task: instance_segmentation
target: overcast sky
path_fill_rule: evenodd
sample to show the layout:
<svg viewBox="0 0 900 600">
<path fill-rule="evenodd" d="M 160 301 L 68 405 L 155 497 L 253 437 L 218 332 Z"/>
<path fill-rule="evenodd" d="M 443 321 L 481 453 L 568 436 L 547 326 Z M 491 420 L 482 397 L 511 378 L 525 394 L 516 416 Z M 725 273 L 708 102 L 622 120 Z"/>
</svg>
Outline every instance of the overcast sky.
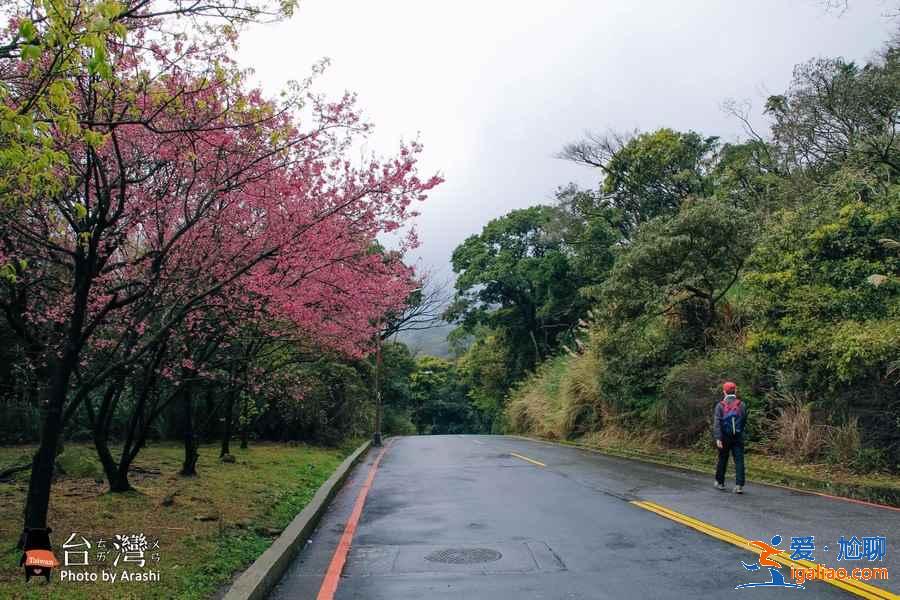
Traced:
<svg viewBox="0 0 900 600">
<path fill-rule="evenodd" d="M 253 68 L 265 91 L 276 94 L 288 80 L 306 78 L 313 64 L 325 56 L 333 62 L 317 88 L 327 93 L 357 92 L 364 114 L 377 127 L 368 147 L 387 154 L 395 149 L 398 140 L 419 138 L 425 145 L 424 174 L 440 171 L 447 179 L 422 206 L 418 226 L 422 246 L 409 258 L 448 274 L 451 250 L 491 219 L 516 208 L 550 201 L 554 189 L 571 181 L 596 187 L 596 172 L 553 158 L 563 144 L 578 139 L 585 130 L 649 130 L 664 126 L 737 140 L 741 125 L 719 109 L 727 98 L 752 101 L 757 113 L 767 95 L 785 90 L 794 65 L 820 55 L 865 60 L 892 34 L 894 24 L 883 15 L 891 5 L 879 0 L 851 0 L 849 11 L 840 16 L 827 13 L 818 0 L 581 0 L 531 1 L 494 0 L 442 2 L 424 0 L 302 0 L 295 16 L 287 22 L 255 27 L 242 38 L 239 62 Z"/>
</svg>

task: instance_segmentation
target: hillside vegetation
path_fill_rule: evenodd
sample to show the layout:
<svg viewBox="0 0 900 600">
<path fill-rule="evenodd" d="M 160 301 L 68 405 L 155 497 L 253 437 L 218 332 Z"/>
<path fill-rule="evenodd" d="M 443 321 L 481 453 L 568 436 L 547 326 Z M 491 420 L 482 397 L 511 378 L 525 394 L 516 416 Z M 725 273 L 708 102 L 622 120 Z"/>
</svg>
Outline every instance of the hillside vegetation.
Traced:
<svg viewBox="0 0 900 600">
<path fill-rule="evenodd" d="M 900 143 L 896 137 L 900 104 L 900 48 L 890 45 L 870 64 L 860 65 L 840 59 L 817 59 L 796 67 L 790 88 L 769 98 L 763 110 L 771 128 L 763 134 L 750 127 L 749 107 L 731 103 L 728 108 L 746 127 L 746 140 L 730 143 L 702 133 L 668 130 L 592 136 L 563 148 L 561 156 L 597 170 L 598 188 L 561 187 L 555 204 L 518 210 L 493 221 L 458 247 L 453 255 L 457 294 L 447 316 L 457 323 L 456 338 L 471 340 L 461 361 L 478 366 L 472 395 L 492 418 L 493 429 L 564 439 L 612 440 L 639 448 L 709 448 L 712 411 L 724 380 L 734 380 L 750 412 L 749 447 L 799 463 L 833 463 L 859 473 L 900 472 L 900 191 Z"/>
</svg>

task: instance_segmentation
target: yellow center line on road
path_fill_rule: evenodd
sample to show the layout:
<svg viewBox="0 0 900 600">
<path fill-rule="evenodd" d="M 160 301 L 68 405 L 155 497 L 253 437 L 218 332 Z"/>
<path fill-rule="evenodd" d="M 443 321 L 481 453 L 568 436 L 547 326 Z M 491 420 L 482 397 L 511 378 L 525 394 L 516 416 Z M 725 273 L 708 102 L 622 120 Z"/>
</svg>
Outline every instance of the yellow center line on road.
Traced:
<svg viewBox="0 0 900 600">
<path fill-rule="evenodd" d="M 518 458 L 541 467 L 546 467 L 546 464 L 541 462 L 513 452 L 508 453 L 514 457 Z"/>
<path fill-rule="evenodd" d="M 759 554 L 750 544 L 749 540 L 729 531 L 717 527 L 694 518 L 677 512 L 658 504 L 647 501 L 630 501 L 634 505 L 694 529 L 715 538 L 729 543 L 754 553 Z M 872 600 L 878 600 L 899 599 L 898 595 L 855 579 L 840 580 L 836 579 L 821 579 L 825 582 L 860 597 Z M 821 563 L 815 563 L 804 560 L 792 560 L 786 551 L 769 557 L 774 561 L 786 567 L 794 569 L 816 569 L 820 566 L 827 568 Z"/>
</svg>

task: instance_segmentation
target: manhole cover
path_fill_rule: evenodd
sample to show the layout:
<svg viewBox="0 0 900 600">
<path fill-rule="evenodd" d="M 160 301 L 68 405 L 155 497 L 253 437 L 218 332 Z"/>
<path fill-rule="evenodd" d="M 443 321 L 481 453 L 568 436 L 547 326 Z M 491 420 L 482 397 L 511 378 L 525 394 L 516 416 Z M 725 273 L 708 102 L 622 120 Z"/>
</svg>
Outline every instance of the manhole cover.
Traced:
<svg viewBox="0 0 900 600">
<path fill-rule="evenodd" d="M 427 561 L 452 564 L 467 564 L 484 563 L 496 561 L 502 558 L 502 554 L 494 550 L 483 548 L 460 548 L 455 549 L 446 549 L 435 551 L 424 557 Z"/>
</svg>

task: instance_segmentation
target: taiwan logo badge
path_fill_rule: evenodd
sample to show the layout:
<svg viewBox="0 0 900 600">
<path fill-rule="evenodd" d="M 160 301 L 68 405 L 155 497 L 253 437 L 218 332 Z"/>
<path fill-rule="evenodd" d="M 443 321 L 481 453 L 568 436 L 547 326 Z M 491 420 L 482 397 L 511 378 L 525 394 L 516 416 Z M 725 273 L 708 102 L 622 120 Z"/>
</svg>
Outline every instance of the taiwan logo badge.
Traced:
<svg viewBox="0 0 900 600">
<path fill-rule="evenodd" d="M 50 539 L 51 528 L 24 528 L 24 552 L 20 561 L 20 566 L 24 566 L 26 582 L 33 577 L 43 576 L 49 584 L 52 569 L 59 564 L 52 550 Z"/>
</svg>

